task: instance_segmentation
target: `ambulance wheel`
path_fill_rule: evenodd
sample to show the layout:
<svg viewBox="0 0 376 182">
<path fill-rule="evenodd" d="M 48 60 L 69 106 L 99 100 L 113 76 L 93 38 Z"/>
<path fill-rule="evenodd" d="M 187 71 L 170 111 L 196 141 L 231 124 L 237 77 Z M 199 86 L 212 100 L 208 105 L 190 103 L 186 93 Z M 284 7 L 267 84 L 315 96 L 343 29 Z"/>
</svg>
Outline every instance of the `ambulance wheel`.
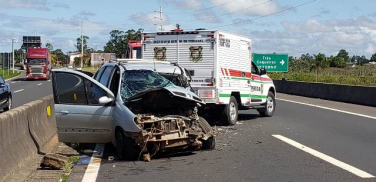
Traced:
<svg viewBox="0 0 376 182">
<path fill-rule="evenodd" d="M 235 125 L 237 121 L 238 117 L 238 104 L 236 99 L 233 95 L 232 97 L 231 95 L 229 104 L 226 105 L 224 109 L 223 113 L 221 117 L 221 120 L 224 124 L 229 125 Z"/>
<path fill-rule="evenodd" d="M 265 109 L 262 109 L 258 110 L 260 115 L 263 117 L 272 117 L 275 111 L 276 105 L 275 98 L 275 94 L 274 96 L 273 92 L 269 91 L 266 102 L 265 107 Z"/>
</svg>

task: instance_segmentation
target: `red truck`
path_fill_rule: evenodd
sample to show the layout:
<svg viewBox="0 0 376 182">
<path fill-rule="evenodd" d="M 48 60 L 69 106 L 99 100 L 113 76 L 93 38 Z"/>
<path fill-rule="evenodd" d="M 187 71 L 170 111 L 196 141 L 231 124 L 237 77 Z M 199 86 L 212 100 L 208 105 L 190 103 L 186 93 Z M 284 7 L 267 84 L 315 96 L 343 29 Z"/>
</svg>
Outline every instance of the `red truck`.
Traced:
<svg viewBox="0 0 376 182">
<path fill-rule="evenodd" d="M 50 79 L 51 63 L 51 56 L 49 50 L 46 48 L 28 48 L 27 51 L 26 70 L 26 78 L 27 80 L 34 79 L 44 79 L 48 80 Z"/>
<path fill-rule="evenodd" d="M 128 46 L 126 50 L 126 55 L 125 57 L 129 59 L 140 59 L 142 58 L 141 53 L 141 41 L 139 40 L 131 40 L 128 42 Z"/>
</svg>

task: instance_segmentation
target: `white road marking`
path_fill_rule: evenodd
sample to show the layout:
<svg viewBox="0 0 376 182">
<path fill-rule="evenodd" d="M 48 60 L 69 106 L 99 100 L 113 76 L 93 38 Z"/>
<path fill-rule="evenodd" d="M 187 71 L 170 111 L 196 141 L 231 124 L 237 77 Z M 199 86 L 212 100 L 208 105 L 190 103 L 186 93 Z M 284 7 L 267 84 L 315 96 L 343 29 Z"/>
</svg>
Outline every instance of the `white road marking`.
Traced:
<svg viewBox="0 0 376 182">
<path fill-rule="evenodd" d="M 49 83 L 51 80 L 48 80 Z"/>
<path fill-rule="evenodd" d="M 334 158 L 315 150 L 301 144 L 283 136 L 279 135 L 271 135 L 274 137 L 295 147 L 308 153 L 325 161 L 334 165 L 358 176 L 362 178 L 372 178 L 376 177 L 366 172 L 356 168 L 350 165 L 340 161 Z"/>
<path fill-rule="evenodd" d="M 10 82 L 13 84 L 18 83 L 16 82 Z"/>
<path fill-rule="evenodd" d="M 293 103 L 305 105 L 319 108 L 333 111 L 344 113 L 352 115 L 354 115 L 358 116 L 372 119 L 376 119 L 376 117 L 362 114 L 352 112 L 336 109 L 331 108 L 317 105 L 311 104 L 300 102 L 294 101 L 283 99 L 277 98 L 277 100 L 279 100 Z"/>
<path fill-rule="evenodd" d="M 37 86 L 39 86 L 43 84 L 44 83 L 41 83 L 37 84 Z"/>
<path fill-rule="evenodd" d="M 97 178 L 101 162 L 101 158 L 102 158 L 105 146 L 104 144 L 96 144 L 96 146 L 92 156 L 89 164 L 85 172 L 82 182 L 95 182 Z"/>
<path fill-rule="evenodd" d="M 20 89 L 20 90 L 15 91 L 12 93 L 16 93 L 24 91 L 24 89 Z"/>
</svg>

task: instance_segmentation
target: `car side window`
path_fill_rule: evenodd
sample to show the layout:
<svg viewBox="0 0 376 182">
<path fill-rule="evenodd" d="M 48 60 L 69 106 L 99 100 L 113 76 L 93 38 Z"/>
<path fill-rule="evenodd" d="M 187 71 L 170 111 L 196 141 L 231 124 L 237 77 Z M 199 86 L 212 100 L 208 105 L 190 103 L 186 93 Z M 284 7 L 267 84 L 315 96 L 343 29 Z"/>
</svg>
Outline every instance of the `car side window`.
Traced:
<svg viewBox="0 0 376 182">
<path fill-rule="evenodd" d="M 252 62 L 251 71 L 252 74 L 258 74 L 258 70 L 256 65 Z"/>
<path fill-rule="evenodd" d="M 103 67 L 95 74 L 94 79 L 99 82 L 104 70 L 108 67 Z"/>
<path fill-rule="evenodd" d="M 0 76 L 0 84 L 4 84 L 5 83 L 4 79 Z"/>
<path fill-rule="evenodd" d="M 85 83 L 87 98 L 89 106 L 90 105 L 96 105 L 100 104 L 99 102 L 99 98 L 104 97 L 102 96 L 107 96 L 107 92 L 100 87 L 96 84 L 86 79 L 85 78 Z"/>
<path fill-rule="evenodd" d="M 86 94 L 85 89 L 84 81 L 82 77 L 80 76 L 68 73 L 57 73 L 56 76 L 56 81 L 57 85 L 56 86 L 58 98 L 58 102 L 61 104 L 87 104 Z"/>
<path fill-rule="evenodd" d="M 112 69 L 112 67 L 107 67 L 104 71 L 101 77 L 99 82 L 106 87 L 108 86 L 109 79 L 111 75 Z"/>
<path fill-rule="evenodd" d="M 103 89 L 94 83 L 78 75 L 67 73 L 56 73 L 57 90 L 57 94 L 58 104 L 66 104 L 81 105 L 79 104 L 99 105 L 99 98 L 104 97 L 102 96 L 107 96 L 107 92 Z M 69 79 L 69 82 L 65 81 Z"/>
</svg>

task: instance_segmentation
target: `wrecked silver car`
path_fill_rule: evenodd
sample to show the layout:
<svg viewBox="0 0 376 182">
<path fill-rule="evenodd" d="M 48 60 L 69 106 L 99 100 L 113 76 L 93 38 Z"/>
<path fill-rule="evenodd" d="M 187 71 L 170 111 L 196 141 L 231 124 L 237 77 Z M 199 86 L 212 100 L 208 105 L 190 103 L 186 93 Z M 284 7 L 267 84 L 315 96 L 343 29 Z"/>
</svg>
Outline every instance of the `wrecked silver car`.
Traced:
<svg viewBox="0 0 376 182">
<path fill-rule="evenodd" d="M 96 143 L 105 143 L 112 142 L 117 148 L 118 156 L 123 159 L 131 160 L 138 159 L 142 156 L 143 160 L 149 161 L 151 157 L 159 152 L 206 149 L 213 149 L 215 145 L 215 133 L 207 121 L 197 115 L 197 106 L 204 103 L 199 97 L 187 89 L 177 86 L 162 76 L 150 69 L 133 69 L 125 63 L 110 63 L 104 65 L 92 78 L 80 72 L 63 69 L 53 70 L 53 87 L 55 102 L 55 108 L 59 138 L 63 142 Z"/>
</svg>

